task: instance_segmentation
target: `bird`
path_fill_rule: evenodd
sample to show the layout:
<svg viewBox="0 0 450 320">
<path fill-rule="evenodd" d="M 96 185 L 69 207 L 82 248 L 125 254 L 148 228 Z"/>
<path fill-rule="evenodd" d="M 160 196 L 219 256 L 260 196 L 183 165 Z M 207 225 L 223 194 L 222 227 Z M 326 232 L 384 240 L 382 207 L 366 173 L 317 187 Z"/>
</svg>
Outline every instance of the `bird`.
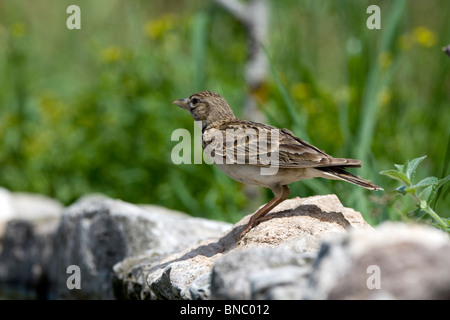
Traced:
<svg viewBox="0 0 450 320">
<path fill-rule="evenodd" d="M 345 181 L 370 190 L 383 190 L 380 186 L 346 171 L 345 168 L 361 167 L 361 160 L 342 158 L 334 158 L 315 146 L 299 138 L 286 128 L 281 129 L 265 124 L 236 118 L 227 101 L 218 93 L 211 91 L 200 91 L 186 98 L 178 99 L 171 103 L 189 112 L 194 120 L 202 127 L 202 145 L 203 151 L 221 171 L 233 179 L 245 184 L 256 185 L 268 188 L 273 192 L 273 198 L 254 213 L 239 235 L 239 240 L 261 222 L 271 218 L 267 214 L 279 204 L 288 198 L 290 193 L 289 184 L 303 179 L 322 178 Z"/>
</svg>

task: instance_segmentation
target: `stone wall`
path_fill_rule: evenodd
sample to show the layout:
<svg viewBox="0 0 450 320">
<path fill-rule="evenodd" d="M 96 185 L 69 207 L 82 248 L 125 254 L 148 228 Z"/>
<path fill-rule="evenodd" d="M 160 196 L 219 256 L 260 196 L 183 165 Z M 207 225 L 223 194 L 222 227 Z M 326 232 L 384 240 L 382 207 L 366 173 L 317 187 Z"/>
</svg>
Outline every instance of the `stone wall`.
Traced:
<svg viewBox="0 0 450 320">
<path fill-rule="evenodd" d="M 101 196 L 84 197 L 65 209 L 54 200 L 39 196 L 10 193 L 2 188 L 0 208 L 9 208 L 0 218 L 3 225 L 0 258 L 0 295 L 6 298 L 63 299 L 318 299 L 450 299 L 450 241 L 447 234 L 429 226 L 387 222 L 373 228 L 366 223 L 359 212 L 344 207 L 335 195 L 295 198 L 283 202 L 271 214 L 273 218 L 263 222 L 238 241 L 238 235 L 248 220 L 250 215 L 233 225 L 227 223 L 192 217 L 182 213 L 156 206 L 140 206 Z M 23 213 L 25 209 L 34 207 L 40 214 Z M 29 199 L 31 204 L 15 203 Z"/>
</svg>

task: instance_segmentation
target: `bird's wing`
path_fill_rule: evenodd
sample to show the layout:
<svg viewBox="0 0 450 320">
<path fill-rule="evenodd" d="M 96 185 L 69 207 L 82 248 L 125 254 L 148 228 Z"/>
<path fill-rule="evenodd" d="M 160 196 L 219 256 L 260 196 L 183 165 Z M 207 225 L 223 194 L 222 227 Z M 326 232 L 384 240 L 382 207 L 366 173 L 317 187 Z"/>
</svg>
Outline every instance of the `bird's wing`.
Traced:
<svg viewBox="0 0 450 320">
<path fill-rule="evenodd" d="M 332 157 L 316 147 L 297 137 L 287 129 L 280 129 L 280 144 L 279 149 L 280 167 L 327 167 L 332 166 L 355 167 L 360 167 L 362 163 L 361 161 L 353 159 L 341 158 L 336 158 Z"/>
<path fill-rule="evenodd" d="M 203 147 L 205 152 L 215 163 L 240 164 L 249 164 L 263 167 L 276 165 L 281 168 L 298 168 L 317 167 L 340 166 L 361 166 L 361 162 L 357 160 L 331 157 L 321 150 L 295 136 L 287 129 L 279 129 L 268 125 L 235 119 L 221 124 L 213 128 L 208 129 L 203 132 Z"/>
</svg>

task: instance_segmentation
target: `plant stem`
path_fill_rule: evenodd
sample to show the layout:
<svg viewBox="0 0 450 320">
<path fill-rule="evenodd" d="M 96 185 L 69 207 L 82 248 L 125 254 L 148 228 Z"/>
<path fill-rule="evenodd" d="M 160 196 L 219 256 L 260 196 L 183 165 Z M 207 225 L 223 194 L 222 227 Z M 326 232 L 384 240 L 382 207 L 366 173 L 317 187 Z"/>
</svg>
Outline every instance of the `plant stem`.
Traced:
<svg viewBox="0 0 450 320">
<path fill-rule="evenodd" d="M 439 217 L 439 216 L 430 206 L 426 205 L 426 207 L 422 209 L 424 210 L 431 216 L 445 229 L 449 227 L 447 223 Z"/>
<path fill-rule="evenodd" d="M 414 193 L 414 197 L 418 202 L 419 208 L 425 211 L 426 212 L 440 224 L 444 229 L 448 228 L 448 227 L 447 223 L 443 220 L 441 218 L 428 204 L 425 200 L 420 200 Z"/>
</svg>

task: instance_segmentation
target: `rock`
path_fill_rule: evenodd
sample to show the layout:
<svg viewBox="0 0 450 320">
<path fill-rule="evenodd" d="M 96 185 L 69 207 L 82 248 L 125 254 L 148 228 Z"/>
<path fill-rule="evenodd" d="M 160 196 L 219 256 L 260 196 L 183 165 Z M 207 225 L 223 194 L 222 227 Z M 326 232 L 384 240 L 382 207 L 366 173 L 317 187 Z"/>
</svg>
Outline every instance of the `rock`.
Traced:
<svg viewBox="0 0 450 320">
<path fill-rule="evenodd" d="M 312 299 L 444 299 L 450 299 L 450 247 L 450 241 L 447 234 L 437 229 L 422 225 L 411 225 L 400 223 L 385 222 L 372 231 L 355 230 L 348 234 L 325 242 L 322 246 L 308 285 L 304 289 L 303 298 Z"/>
<path fill-rule="evenodd" d="M 3 249 L 0 255 L 0 288 L 4 297 L 12 297 L 32 299 L 44 299 L 48 297 L 48 267 L 52 250 L 52 236 L 56 228 L 58 220 L 42 222 L 38 224 L 23 220 L 10 220 L 7 225 L 5 235 L 3 241 Z"/>
<path fill-rule="evenodd" d="M 271 268 L 265 271 L 262 271 L 255 274 L 250 278 L 251 296 L 251 300 L 297 300 L 301 298 L 301 293 L 299 289 L 306 282 L 311 271 L 310 267 L 292 265 L 280 266 L 282 267 Z"/>
<path fill-rule="evenodd" d="M 271 214 L 275 217 L 263 222 L 237 242 L 236 237 L 247 221 L 248 217 L 240 221 L 229 231 L 217 239 L 203 242 L 197 246 L 168 256 L 161 261 L 147 266 L 148 274 L 147 283 L 157 299 L 450 299 L 450 241 L 447 233 L 428 226 L 386 222 L 374 229 L 367 225 L 358 213 L 339 204 L 335 196 L 319 196 L 305 199 L 294 199 L 284 202 Z"/>
<path fill-rule="evenodd" d="M 48 297 L 49 284 L 48 279 L 48 269 L 49 261 L 52 250 L 52 238 L 60 217 L 63 207 L 59 202 L 45 196 L 27 193 L 13 193 L 0 187 L 0 235 L 3 239 L 0 248 L 0 289 L 3 297 L 11 297 L 33 299 L 44 299 Z"/>
<path fill-rule="evenodd" d="M 11 210 L 22 206 L 12 205 L 10 201 L 28 199 L 0 189 L 0 205 L 9 210 L 3 215 L 7 220 L 0 257 L 0 290 L 3 298 L 15 294 L 22 298 L 92 299 L 261 299 L 450 299 L 450 245 L 449 234 L 428 226 L 386 222 L 375 228 L 370 227 L 357 211 L 343 207 L 335 195 L 296 198 L 283 202 L 271 213 L 272 219 L 264 221 L 238 241 L 237 237 L 246 224 L 250 214 L 234 225 L 197 218 L 156 206 L 135 205 L 105 197 L 84 197 L 64 210 L 61 217 L 51 210 L 42 210 L 40 215 L 30 212 Z M 81 290 L 68 288 L 68 267 L 74 265 L 80 267 Z"/>
<path fill-rule="evenodd" d="M 50 220 L 59 219 L 63 209 L 63 205 L 59 202 L 51 198 L 38 194 L 18 192 L 14 193 L 0 187 L 0 239 L 3 237 L 7 223 L 12 219 L 33 222 L 37 222 L 45 220 Z"/>
<path fill-rule="evenodd" d="M 290 246 L 295 250 L 299 252 L 306 252 L 315 251 L 319 249 L 322 238 L 326 235 L 330 235 L 345 232 L 352 228 L 357 228 L 372 229 L 372 227 L 365 221 L 360 213 L 350 208 L 344 207 L 339 200 L 336 195 L 326 195 L 303 198 L 297 197 L 283 202 L 279 205 L 269 214 L 273 216 L 269 223 L 262 223 L 248 233 L 241 241 L 242 248 L 264 245 L 276 246 L 282 244 L 285 246 Z M 241 229 L 251 215 L 249 215 L 237 223 L 236 227 Z"/>
<path fill-rule="evenodd" d="M 208 272 L 196 277 L 189 287 L 189 291 L 192 299 L 195 300 L 209 300 L 211 297 L 211 274 L 213 273 Z"/>
<path fill-rule="evenodd" d="M 66 299 L 114 299 L 112 282 L 113 266 L 126 258 L 139 255 L 151 249 L 154 255 L 157 248 L 161 254 L 171 252 L 217 235 L 227 228 L 229 224 L 190 217 L 184 217 L 177 214 L 170 215 L 156 210 L 148 211 L 138 206 L 121 201 L 102 197 L 88 197 L 80 200 L 64 210 L 60 224 L 54 236 L 54 249 L 50 274 L 54 297 Z M 67 288 L 66 282 L 68 278 L 67 268 L 72 265 L 80 267 L 81 290 Z M 128 274 L 119 274 L 114 279 L 114 289 L 133 287 L 139 288 L 139 281 L 128 284 L 121 283 L 125 279 L 129 279 Z M 130 260 L 115 268 L 116 271 L 129 272 Z M 139 277 L 139 269 L 131 268 L 135 276 L 131 279 L 138 281 Z M 136 292 L 134 296 L 145 296 L 145 292 Z M 124 297 L 128 292 L 118 292 L 118 295 Z M 138 259 L 133 262 L 142 261 Z"/>
<path fill-rule="evenodd" d="M 211 296 L 215 297 L 245 299 L 251 298 L 251 282 L 245 281 L 242 285 L 246 288 L 235 288 L 227 282 L 227 288 L 222 287 L 220 279 L 229 279 L 225 273 L 219 277 L 218 268 L 214 271 L 213 267 L 216 261 L 223 256 L 236 254 L 236 257 L 245 257 L 240 264 L 234 265 L 227 270 L 231 273 L 240 272 L 239 268 L 244 266 L 249 269 L 241 271 L 246 274 L 261 267 L 260 263 L 264 260 L 257 256 L 252 257 L 252 250 L 241 253 L 240 251 L 262 247 L 272 252 L 277 247 L 282 247 L 285 251 L 280 249 L 277 258 L 287 262 L 281 266 L 300 266 L 301 262 L 294 259 L 292 254 L 300 255 L 309 252 L 315 252 L 319 249 L 322 238 L 327 235 L 345 233 L 352 228 L 372 229 L 364 220 L 360 214 L 352 209 L 343 207 L 335 195 L 317 196 L 303 199 L 297 198 L 284 201 L 272 212 L 273 218 L 263 222 L 248 233 L 238 242 L 237 237 L 248 221 L 250 215 L 245 217 L 228 232 L 216 239 L 205 241 L 196 246 L 168 256 L 156 264 L 152 262 L 145 268 L 148 270 L 147 283 L 157 299 L 191 299 L 200 297 L 196 288 L 198 283 L 204 283 L 205 275 L 212 272 Z M 207 286 L 203 285 L 202 289 L 208 297 Z M 256 288 L 260 289 L 262 285 L 256 284 Z M 275 267 L 269 264 L 268 269 Z M 239 286 L 239 282 L 232 282 Z"/>
<path fill-rule="evenodd" d="M 255 247 L 241 250 L 236 250 L 228 254 L 223 256 L 216 261 L 213 268 L 211 280 L 211 294 L 213 299 L 249 299 L 255 296 L 265 297 L 264 290 L 272 288 L 276 284 L 286 284 L 286 279 L 282 276 L 277 276 L 274 278 L 268 279 L 264 277 L 290 267 L 302 270 L 301 266 L 305 265 L 305 262 L 299 254 L 287 248 L 281 247 Z M 254 294 L 251 293 L 253 288 Z"/>
<path fill-rule="evenodd" d="M 150 300 L 156 298 L 146 283 L 146 278 L 148 265 L 156 263 L 173 252 L 174 248 L 168 248 L 165 250 L 161 248 L 156 248 L 153 250 L 149 250 L 137 256 L 129 257 L 114 265 L 113 270 L 113 277 L 112 282 L 114 295 L 116 299 L 125 300 Z"/>
</svg>

